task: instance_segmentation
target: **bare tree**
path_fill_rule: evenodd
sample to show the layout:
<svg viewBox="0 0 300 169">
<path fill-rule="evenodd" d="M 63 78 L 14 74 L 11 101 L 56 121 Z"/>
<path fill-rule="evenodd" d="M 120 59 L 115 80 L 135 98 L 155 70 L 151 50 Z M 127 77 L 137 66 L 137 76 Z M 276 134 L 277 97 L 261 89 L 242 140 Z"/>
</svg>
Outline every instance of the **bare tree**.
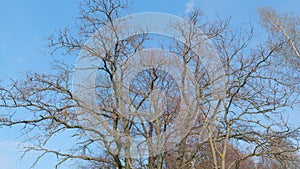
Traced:
<svg viewBox="0 0 300 169">
<path fill-rule="evenodd" d="M 281 48 L 278 52 L 278 54 L 283 56 L 283 59 L 285 59 L 290 62 L 290 64 L 296 66 L 294 67 L 298 67 L 299 63 L 299 59 L 300 55 L 299 50 L 299 28 L 300 20 L 299 16 L 287 12 L 283 14 L 280 14 L 276 11 L 270 8 L 264 7 L 265 8 L 260 8 L 258 11 L 260 15 L 262 24 L 269 33 L 269 43 L 273 44 L 274 43 L 283 43 Z"/>
<path fill-rule="evenodd" d="M 101 62 L 91 67 L 75 68 L 57 60 L 54 65 L 54 71 L 47 75 L 29 72 L 23 79 L 13 80 L 10 86 L 0 88 L 0 105 L 5 111 L 1 115 L 0 121 L 2 126 L 22 125 L 29 145 L 25 147 L 25 155 L 32 150 L 41 153 L 33 164 L 33 168 L 46 154 L 54 154 L 58 157 L 57 168 L 67 160 L 79 160 L 78 168 L 210 168 L 218 169 L 233 168 L 298 168 L 300 163 L 297 153 L 299 149 L 299 128 L 290 126 L 284 115 L 287 108 L 293 107 L 298 100 L 299 76 L 292 73 L 293 69 L 285 62 L 280 62 L 284 57 L 281 52 L 289 48 L 294 54 L 298 55 L 296 35 L 300 34 L 296 28 L 298 24 L 298 20 L 292 17 L 293 24 L 280 24 L 270 12 L 262 13 L 265 18 L 264 25 L 272 31 L 281 31 L 282 37 L 271 33 L 270 38 L 255 46 L 251 43 L 254 34 L 252 25 L 242 31 L 229 29 L 230 20 L 219 20 L 215 22 L 205 21 L 203 15 L 197 10 L 187 16 L 184 25 L 170 25 L 180 33 L 181 43 L 175 38 L 168 40 L 158 36 L 158 41 L 152 42 L 155 37 L 145 30 L 140 30 L 139 34 L 122 39 L 132 25 L 124 25 L 119 18 L 128 13 L 130 2 L 118 0 L 86 0 L 81 5 L 82 10 L 78 20 L 77 32 L 72 29 L 66 29 L 49 38 L 50 43 L 49 47 L 55 52 L 61 51 L 65 56 L 81 53 L 82 57 Z M 97 76 L 93 87 L 96 103 L 90 104 L 78 96 L 86 93 L 73 93 L 71 89 L 73 72 L 89 70 L 97 70 Z M 171 61 L 162 57 L 166 48 L 181 62 L 176 66 L 184 68 L 178 74 L 179 80 L 162 67 Z M 136 63 L 134 59 L 137 54 L 153 67 L 141 70 L 131 78 L 127 85 L 122 85 L 129 77 L 128 69 Z M 221 62 L 210 69 L 204 58 L 213 51 Z M 58 137 L 67 137 L 69 147 L 57 148 L 50 145 Z M 195 98 L 190 106 L 184 107 L 180 104 L 185 102 L 191 95 Z M 174 131 L 177 127 L 190 129 L 183 133 Z M 161 52 L 144 50 L 150 46 L 158 48 Z M 208 44 L 214 44 L 206 48 L 196 48 Z M 215 85 L 221 81 L 223 86 Z M 126 89 L 128 96 L 122 94 Z M 132 137 L 139 138 L 137 143 Z M 147 57 L 156 59 L 147 61 Z M 183 91 L 187 87 L 191 92 Z M 224 74 L 217 74 L 221 69 Z M 91 45 L 86 41 L 96 43 Z M 196 117 L 192 112 L 197 111 Z M 294 32 L 291 36 L 288 32 Z M 184 113 L 179 112 L 183 109 Z"/>
</svg>

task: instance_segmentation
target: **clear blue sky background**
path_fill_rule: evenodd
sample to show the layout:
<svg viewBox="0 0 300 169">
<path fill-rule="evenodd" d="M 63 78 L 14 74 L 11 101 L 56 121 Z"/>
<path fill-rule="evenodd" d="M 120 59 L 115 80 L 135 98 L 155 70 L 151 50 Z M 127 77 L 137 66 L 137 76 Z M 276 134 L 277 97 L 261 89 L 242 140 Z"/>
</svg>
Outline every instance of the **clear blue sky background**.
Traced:
<svg viewBox="0 0 300 169">
<path fill-rule="evenodd" d="M 79 0 L 1 0 L 0 3 L 0 79 L 7 79 L 9 77 L 18 78 L 22 72 L 30 70 L 41 72 L 48 72 L 52 58 L 44 54 L 47 49 L 45 49 L 46 42 L 45 37 L 50 35 L 59 29 L 68 26 L 72 26 L 78 13 Z M 255 13 L 257 7 L 266 6 L 270 6 L 281 12 L 288 11 L 300 14 L 300 0 L 267 0 L 263 1 L 259 0 L 251 0 L 246 1 L 240 0 L 134 0 L 133 5 L 134 12 L 161 12 L 170 13 L 175 15 L 182 16 L 194 7 L 200 8 L 208 17 L 213 19 L 218 15 L 222 17 L 232 16 L 232 21 L 234 25 L 248 23 L 249 13 L 251 13 L 254 21 L 258 21 Z M 20 134 L 18 126 L 10 129 L 4 128 L 0 128 L 0 169 L 23 169 L 28 168 L 33 161 L 33 157 L 26 157 L 21 163 L 19 159 L 21 154 L 17 150 L 17 146 L 21 139 L 17 138 Z M 51 156 L 47 156 L 36 168 L 51 169 L 53 168 L 55 158 Z M 290 114 L 293 123 L 300 124 L 300 122 L 297 122 L 300 116 L 295 114 L 297 110 Z M 75 57 L 71 61 L 75 61 Z"/>
</svg>

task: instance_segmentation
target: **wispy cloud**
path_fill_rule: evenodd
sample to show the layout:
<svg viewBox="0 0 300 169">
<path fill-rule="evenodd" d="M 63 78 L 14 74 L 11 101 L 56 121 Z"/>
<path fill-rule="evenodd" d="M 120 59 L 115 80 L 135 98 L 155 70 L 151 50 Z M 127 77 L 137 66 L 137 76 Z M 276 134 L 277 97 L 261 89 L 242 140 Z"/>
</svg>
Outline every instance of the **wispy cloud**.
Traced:
<svg viewBox="0 0 300 169">
<path fill-rule="evenodd" d="M 1 166 L 2 169 L 15 169 L 17 164 L 17 160 L 19 157 L 18 148 L 19 142 L 13 141 L 0 141 L 0 157 L 1 161 L 5 162 L 6 163 L 2 163 Z"/>
<path fill-rule="evenodd" d="M 189 13 L 194 11 L 195 0 L 190 0 L 190 1 L 186 3 L 186 8 L 185 13 Z"/>
<path fill-rule="evenodd" d="M 24 146 L 28 146 L 31 144 L 17 141 L 3 140 L 2 141 L 0 137 L 0 156 L 1 162 L 3 162 L 2 161 L 6 163 L 1 163 L 0 167 L 2 169 L 19 169 L 28 168 L 33 164 L 31 163 L 35 160 L 34 158 L 36 154 L 33 152 L 29 154 L 28 155 L 26 158 L 22 159 L 21 156 L 25 150 L 23 147 Z"/>
</svg>

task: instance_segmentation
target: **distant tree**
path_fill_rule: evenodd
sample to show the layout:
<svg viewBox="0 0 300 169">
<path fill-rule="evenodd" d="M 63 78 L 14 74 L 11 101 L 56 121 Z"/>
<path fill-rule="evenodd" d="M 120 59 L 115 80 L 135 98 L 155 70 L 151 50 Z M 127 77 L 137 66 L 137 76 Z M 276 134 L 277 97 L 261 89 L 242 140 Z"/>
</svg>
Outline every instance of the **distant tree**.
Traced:
<svg viewBox="0 0 300 169">
<path fill-rule="evenodd" d="M 261 9 L 262 23 L 270 33 L 267 40 L 254 41 L 254 26 L 250 24 L 241 31 L 229 28 L 230 20 L 206 21 L 201 13 L 196 10 L 185 17 L 186 25 L 171 25 L 181 33 L 183 43 L 171 38 L 167 40 L 162 37 L 155 41 L 155 35 L 151 35 L 145 28 L 139 34 L 121 40 L 122 34 L 131 29 L 130 25 L 123 26 L 118 18 L 129 13 L 130 2 L 118 0 L 85 0 L 81 5 L 81 11 L 76 28 L 63 30 L 49 38 L 49 46 L 54 52 L 60 52 L 67 56 L 83 53 L 89 58 L 99 60 L 99 65 L 93 65 L 92 69 L 97 69 L 97 76 L 93 90 L 96 94 L 96 105 L 85 104 L 78 96 L 85 93 L 72 93 L 74 67 L 58 60 L 54 64 L 54 71 L 48 74 L 42 74 L 29 72 L 26 76 L 12 81 L 11 85 L 0 87 L 0 105 L 3 109 L 0 115 L 0 126 L 22 125 L 26 138 L 25 154 L 32 151 L 40 153 L 33 165 L 34 167 L 46 154 L 55 154 L 57 158 L 57 168 L 70 159 L 79 162 L 78 168 L 154 168 L 237 169 L 258 168 L 262 169 L 273 168 L 296 168 L 300 166 L 298 154 L 299 146 L 299 128 L 290 125 L 284 116 L 287 109 L 294 106 L 298 102 L 300 74 L 292 72 L 298 68 L 290 65 L 299 61 L 298 54 L 298 18 L 291 18 L 287 21 L 270 10 Z M 179 73 L 180 81 L 177 81 L 161 67 L 169 62 L 163 59 L 153 67 L 138 72 L 126 87 L 121 85 L 128 77 L 126 73 L 128 62 L 134 62 L 134 56 L 150 46 L 169 51 L 179 58 L 183 71 Z M 222 64 L 209 70 L 202 59 L 207 54 L 205 50 L 194 50 L 195 40 L 198 45 L 213 44 L 214 49 Z M 198 113 L 195 117 L 190 117 L 193 107 L 187 107 L 184 112 L 188 116 L 182 116 L 179 112 L 182 104 L 190 95 L 197 98 L 192 104 Z M 135 150 L 136 156 L 132 156 L 134 135 L 144 139 L 143 146 Z M 193 84 L 196 90 L 186 94 L 183 86 L 190 84 L 189 74 L 195 80 Z M 67 146 L 57 148 L 51 143 L 61 137 L 66 140 Z M 183 134 L 174 135 L 174 127 L 191 128 Z M 90 38 L 94 38 L 96 45 L 90 45 L 86 43 Z M 214 86 L 214 82 L 221 80 L 224 86 Z M 294 62 L 282 62 L 288 55 Z M 128 91 L 128 97 L 121 94 L 124 90 Z M 219 70 L 223 70 L 224 74 L 215 74 Z M 169 145 L 171 139 L 177 144 Z M 102 32 L 98 32 L 102 27 L 106 27 Z M 224 94 L 217 98 L 220 92 Z M 182 121 L 176 124 L 176 119 Z M 160 55 L 154 52 L 149 54 Z"/>
</svg>

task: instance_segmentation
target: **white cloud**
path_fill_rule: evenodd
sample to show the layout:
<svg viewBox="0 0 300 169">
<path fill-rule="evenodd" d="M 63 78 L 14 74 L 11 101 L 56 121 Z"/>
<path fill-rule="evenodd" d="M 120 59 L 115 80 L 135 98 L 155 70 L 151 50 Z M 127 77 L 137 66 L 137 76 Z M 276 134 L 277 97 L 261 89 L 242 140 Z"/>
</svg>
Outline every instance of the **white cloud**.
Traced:
<svg viewBox="0 0 300 169">
<path fill-rule="evenodd" d="M 194 11 L 195 0 L 190 0 L 190 1 L 186 3 L 186 8 L 185 13 L 189 13 Z"/>
</svg>

